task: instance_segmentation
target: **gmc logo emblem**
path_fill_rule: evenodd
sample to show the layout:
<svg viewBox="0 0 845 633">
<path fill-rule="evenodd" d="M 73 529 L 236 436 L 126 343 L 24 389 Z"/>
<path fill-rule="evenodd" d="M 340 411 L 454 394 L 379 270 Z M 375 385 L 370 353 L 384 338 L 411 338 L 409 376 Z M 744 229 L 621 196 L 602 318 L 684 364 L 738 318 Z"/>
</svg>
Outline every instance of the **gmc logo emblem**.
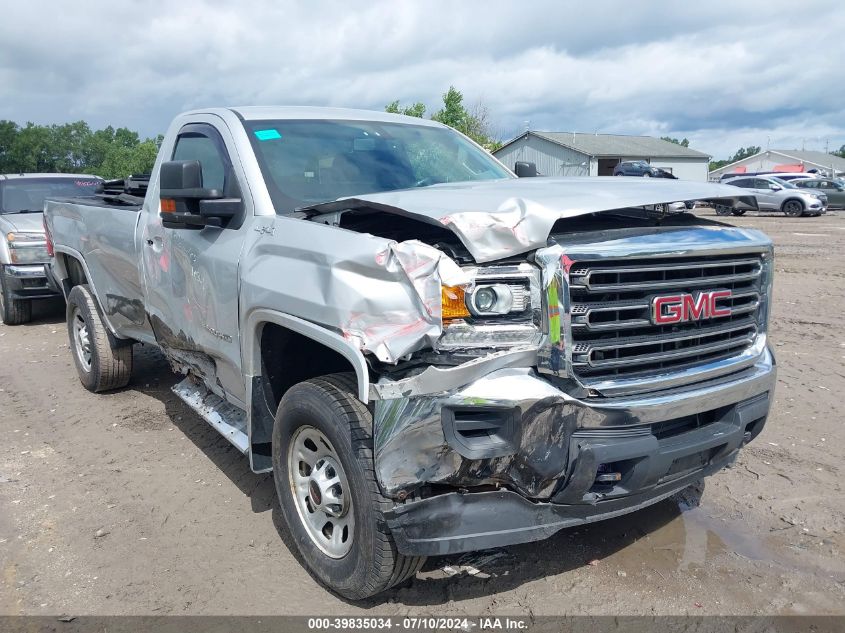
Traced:
<svg viewBox="0 0 845 633">
<path fill-rule="evenodd" d="M 716 304 L 718 300 L 731 298 L 731 290 L 703 292 L 694 295 L 686 293 L 682 294 L 656 297 L 652 299 L 651 321 L 658 325 L 678 323 L 727 316 L 731 316 L 731 307 L 718 308 Z"/>
</svg>

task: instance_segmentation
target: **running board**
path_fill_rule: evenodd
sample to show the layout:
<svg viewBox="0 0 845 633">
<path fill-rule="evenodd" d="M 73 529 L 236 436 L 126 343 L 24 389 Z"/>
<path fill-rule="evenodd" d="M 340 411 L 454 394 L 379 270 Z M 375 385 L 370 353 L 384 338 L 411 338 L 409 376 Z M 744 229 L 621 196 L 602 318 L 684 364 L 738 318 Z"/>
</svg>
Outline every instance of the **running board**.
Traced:
<svg viewBox="0 0 845 633">
<path fill-rule="evenodd" d="M 249 439 L 247 433 L 247 427 L 246 412 L 213 393 L 189 376 L 179 383 L 172 387 L 172 391 L 239 450 L 243 453 L 247 453 L 249 446 Z"/>
</svg>

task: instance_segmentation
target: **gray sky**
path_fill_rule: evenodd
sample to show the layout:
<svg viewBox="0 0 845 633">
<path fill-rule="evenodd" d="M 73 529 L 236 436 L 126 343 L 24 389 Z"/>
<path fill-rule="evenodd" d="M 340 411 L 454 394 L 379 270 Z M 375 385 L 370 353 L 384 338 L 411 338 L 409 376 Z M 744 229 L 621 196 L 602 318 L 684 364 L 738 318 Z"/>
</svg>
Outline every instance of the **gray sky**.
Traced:
<svg viewBox="0 0 845 633">
<path fill-rule="evenodd" d="M 783 4 L 749 0 L 725 2 L 412 2 L 372 0 L 366 3 L 314 0 L 304 3 L 269 0 L 235 3 L 212 0 L 148 0 L 144 2 L 82 0 L 66 3 L 31 0 L 2 3 L 0 26 L 0 118 L 48 124 L 84 119 L 94 126 L 127 126 L 148 137 L 164 131 L 171 117 L 182 110 L 211 105 L 308 104 L 381 109 L 392 100 L 425 102 L 432 112 L 451 83 L 463 92 L 468 105 L 482 100 L 490 110 L 495 132 L 504 139 L 514 136 L 530 121 L 531 128 L 541 130 L 687 136 L 693 147 L 721 158 L 746 145 L 812 149 L 839 148 L 845 140 L 845 1 L 828 0 Z"/>
</svg>

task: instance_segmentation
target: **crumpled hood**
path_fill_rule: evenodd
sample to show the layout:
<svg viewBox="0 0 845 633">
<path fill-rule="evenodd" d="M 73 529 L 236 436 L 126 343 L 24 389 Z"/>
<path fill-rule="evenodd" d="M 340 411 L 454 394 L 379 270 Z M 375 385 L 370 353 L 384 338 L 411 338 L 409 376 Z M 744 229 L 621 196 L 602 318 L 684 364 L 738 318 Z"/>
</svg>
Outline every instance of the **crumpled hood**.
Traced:
<svg viewBox="0 0 845 633">
<path fill-rule="evenodd" d="M 8 213 L 6 214 L 0 214 L 0 228 L 4 233 L 12 231 L 44 233 L 43 220 L 43 213 Z"/>
<path fill-rule="evenodd" d="M 482 263 L 525 252 L 544 246 L 556 220 L 594 213 L 650 205 L 693 200 L 709 201 L 744 209 L 757 209 L 756 199 L 740 188 L 721 184 L 649 178 L 617 177 L 538 177 L 530 178 L 454 183 L 356 196 L 306 208 L 301 211 L 320 214 L 352 209 L 369 208 L 410 217 L 449 228 L 458 236 L 478 263 Z"/>
</svg>

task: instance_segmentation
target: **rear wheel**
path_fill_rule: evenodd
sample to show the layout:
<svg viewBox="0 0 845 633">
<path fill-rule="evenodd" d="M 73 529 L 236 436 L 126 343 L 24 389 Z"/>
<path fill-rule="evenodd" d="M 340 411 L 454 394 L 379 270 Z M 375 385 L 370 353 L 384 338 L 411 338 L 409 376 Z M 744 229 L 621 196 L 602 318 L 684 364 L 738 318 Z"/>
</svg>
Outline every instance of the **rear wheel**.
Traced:
<svg viewBox="0 0 845 633">
<path fill-rule="evenodd" d="M 87 285 L 79 285 L 74 287 L 68 295 L 67 306 L 67 324 L 70 346 L 80 380 L 85 388 L 93 392 L 100 392 L 124 387 L 130 382 L 133 360 L 133 352 L 131 344 L 123 344 L 113 343 L 103 323 L 93 298 Z"/>
<path fill-rule="evenodd" d="M 20 299 L 12 298 L 2 274 L 0 274 L 0 319 L 7 325 L 18 325 L 26 323 L 31 320 L 32 308 L 32 301 L 27 299 Z"/>
<path fill-rule="evenodd" d="M 787 200 L 784 204 L 782 209 L 785 214 L 790 217 L 797 217 L 801 216 L 804 212 L 804 206 L 802 202 L 798 200 Z"/>
<path fill-rule="evenodd" d="M 332 590 L 349 599 L 358 600 L 373 596 L 414 575 L 426 558 L 404 556 L 397 551 L 383 515 L 393 503 L 381 495 L 373 469 L 372 419 L 368 409 L 356 398 L 355 380 L 350 374 L 335 374 L 299 383 L 286 392 L 280 403 L 275 420 L 272 446 L 274 478 L 283 517 L 305 563 L 314 576 Z"/>
<path fill-rule="evenodd" d="M 745 214 L 747 210 L 743 209 L 739 210 L 735 209 L 730 212 L 735 216 L 741 216 Z"/>
<path fill-rule="evenodd" d="M 715 211 L 717 215 L 721 216 L 725 216 L 730 215 L 732 211 L 731 207 L 724 205 L 715 205 Z"/>
</svg>

